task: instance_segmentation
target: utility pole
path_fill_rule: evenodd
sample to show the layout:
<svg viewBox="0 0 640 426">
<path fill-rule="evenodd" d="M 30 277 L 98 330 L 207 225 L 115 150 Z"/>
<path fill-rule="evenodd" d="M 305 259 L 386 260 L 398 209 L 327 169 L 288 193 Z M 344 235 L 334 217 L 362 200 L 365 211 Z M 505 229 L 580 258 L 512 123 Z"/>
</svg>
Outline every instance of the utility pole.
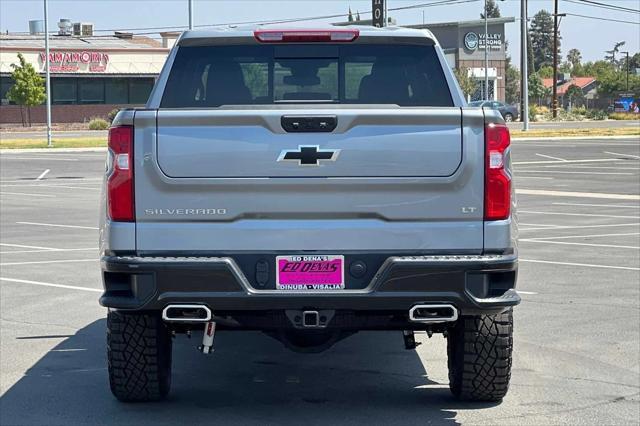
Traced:
<svg viewBox="0 0 640 426">
<path fill-rule="evenodd" d="M 384 26 L 387 27 L 388 25 L 388 2 L 385 0 L 384 3 Z"/>
<path fill-rule="evenodd" d="M 527 0 L 521 0 L 521 95 L 522 101 L 521 116 L 523 123 L 523 131 L 529 130 L 529 116 L 528 93 L 528 15 L 528 7 Z"/>
<path fill-rule="evenodd" d="M 188 0 L 188 28 L 189 30 L 193 30 L 193 0 Z"/>
<path fill-rule="evenodd" d="M 48 0 L 44 0 L 44 22 L 45 44 L 45 58 L 46 90 L 46 109 L 47 131 L 47 147 L 52 148 L 51 116 L 51 95 L 50 72 L 50 60 L 48 22 Z"/>
<path fill-rule="evenodd" d="M 630 72 L 629 63 L 629 52 L 628 51 L 624 52 L 621 52 L 619 53 L 626 54 L 626 92 L 629 92 L 629 70 Z"/>
<path fill-rule="evenodd" d="M 488 42 L 488 21 L 487 4 L 487 0 L 484 0 L 484 23 L 485 27 L 484 42 L 484 58 L 485 62 L 484 79 L 484 99 L 489 101 L 488 74 L 488 69 L 489 65 L 488 52 L 489 47 Z"/>
<path fill-rule="evenodd" d="M 558 113 L 557 85 L 558 61 L 558 0 L 554 0 L 554 26 L 553 49 L 553 71 L 552 78 L 553 76 L 552 87 L 552 117 L 557 119 Z"/>
</svg>

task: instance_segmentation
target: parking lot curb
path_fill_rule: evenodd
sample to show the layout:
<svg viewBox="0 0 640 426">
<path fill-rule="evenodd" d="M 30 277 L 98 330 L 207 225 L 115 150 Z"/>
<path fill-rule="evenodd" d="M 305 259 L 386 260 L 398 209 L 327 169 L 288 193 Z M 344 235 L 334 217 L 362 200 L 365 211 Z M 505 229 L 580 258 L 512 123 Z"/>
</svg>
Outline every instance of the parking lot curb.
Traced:
<svg viewBox="0 0 640 426">
<path fill-rule="evenodd" d="M 574 140 L 618 140 L 623 139 L 636 140 L 640 141 L 640 135 L 626 135 L 604 136 L 562 136 L 548 137 L 544 136 L 520 137 L 514 137 L 515 132 L 511 131 L 512 140 L 523 141 L 538 141 L 543 140 L 547 141 Z"/>
</svg>

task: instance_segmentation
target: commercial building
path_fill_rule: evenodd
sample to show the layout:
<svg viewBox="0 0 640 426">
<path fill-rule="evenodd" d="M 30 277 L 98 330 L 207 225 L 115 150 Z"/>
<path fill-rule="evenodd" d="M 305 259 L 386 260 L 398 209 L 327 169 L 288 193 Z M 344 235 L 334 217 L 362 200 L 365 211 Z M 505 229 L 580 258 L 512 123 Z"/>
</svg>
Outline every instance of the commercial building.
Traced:
<svg viewBox="0 0 640 426">
<path fill-rule="evenodd" d="M 113 109 L 131 105 L 141 105 L 145 103 L 173 43 L 177 37 L 178 33 L 161 33 L 162 41 L 142 36 L 135 36 L 129 33 L 115 33 L 111 35 L 94 35 L 91 24 L 84 23 L 72 24 L 67 20 L 60 20 L 60 34 L 50 36 L 50 62 L 53 122 L 83 122 L 94 116 L 103 116 Z M 10 76 L 13 69 L 12 64 L 19 64 L 18 52 L 44 77 L 45 61 L 44 37 L 38 25 L 30 25 L 32 34 L 0 34 L 0 123 L 21 123 L 20 106 L 11 105 L 6 95 L 13 82 Z M 38 106 L 31 109 L 32 122 L 44 122 L 44 106 Z M 77 25 L 78 31 L 73 30 Z"/>
</svg>

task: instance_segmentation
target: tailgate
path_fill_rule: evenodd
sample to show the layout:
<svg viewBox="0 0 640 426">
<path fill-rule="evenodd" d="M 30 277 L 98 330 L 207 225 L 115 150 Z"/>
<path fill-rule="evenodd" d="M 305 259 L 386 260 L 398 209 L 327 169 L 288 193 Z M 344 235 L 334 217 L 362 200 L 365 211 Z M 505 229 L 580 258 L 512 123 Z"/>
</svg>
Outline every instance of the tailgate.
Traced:
<svg viewBox="0 0 640 426">
<path fill-rule="evenodd" d="M 351 110 L 330 109 L 310 114 L 298 110 L 194 111 L 160 110 L 157 119 L 157 163 L 164 174 L 169 178 L 332 177 L 441 177 L 453 175 L 461 164 L 463 152 L 460 108 L 419 108 L 421 109 Z M 301 126 L 306 124 L 311 130 L 297 130 L 291 125 Z M 330 131 L 317 127 L 322 124 L 336 128 Z"/>
<path fill-rule="evenodd" d="M 285 251 L 285 255 L 304 250 L 327 250 L 337 255 L 349 250 L 390 250 L 408 252 L 475 250 L 480 254 L 483 245 L 484 140 L 482 111 L 454 108 L 416 109 L 382 108 L 358 111 L 335 108 L 314 109 L 314 116 L 335 116 L 338 124 L 332 132 L 286 132 L 281 125 L 282 116 L 301 115 L 301 109 L 237 111 L 137 111 L 135 118 L 135 140 L 136 241 L 138 250 L 144 252 L 227 253 L 231 251 Z M 319 152 L 340 151 L 334 160 L 318 159 L 318 166 L 280 160 L 283 151 L 299 152 L 301 146 L 315 146 Z"/>
</svg>

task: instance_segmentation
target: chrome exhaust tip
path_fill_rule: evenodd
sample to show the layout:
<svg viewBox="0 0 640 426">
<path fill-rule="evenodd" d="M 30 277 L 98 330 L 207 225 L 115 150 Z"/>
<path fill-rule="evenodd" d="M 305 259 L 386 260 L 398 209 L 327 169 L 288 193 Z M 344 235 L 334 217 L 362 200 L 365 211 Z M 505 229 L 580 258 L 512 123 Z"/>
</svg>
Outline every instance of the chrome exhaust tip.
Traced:
<svg viewBox="0 0 640 426">
<path fill-rule="evenodd" d="M 409 318 L 412 322 L 429 323 L 434 323 L 455 322 L 458 318 L 458 310 L 453 305 L 447 304 L 420 304 L 412 307 L 409 311 Z"/>
<path fill-rule="evenodd" d="M 203 323 L 211 321 L 212 313 L 210 309 L 205 305 L 191 304 L 172 304 L 165 307 L 162 312 L 162 319 L 167 322 Z"/>
</svg>

